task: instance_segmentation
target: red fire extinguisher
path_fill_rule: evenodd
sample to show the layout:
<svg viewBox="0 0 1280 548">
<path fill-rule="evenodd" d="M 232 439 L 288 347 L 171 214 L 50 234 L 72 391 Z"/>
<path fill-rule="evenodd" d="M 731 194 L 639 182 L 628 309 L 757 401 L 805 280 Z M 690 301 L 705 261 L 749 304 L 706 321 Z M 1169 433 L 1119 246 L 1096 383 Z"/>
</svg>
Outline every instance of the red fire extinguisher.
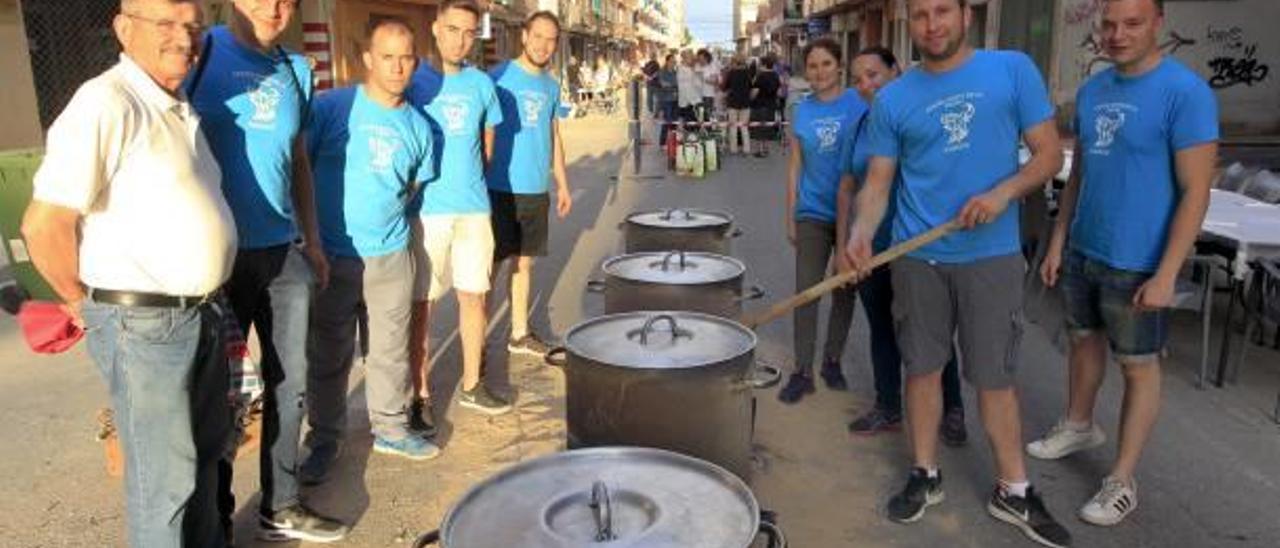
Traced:
<svg viewBox="0 0 1280 548">
<path fill-rule="evenodd" d="M 673 127 L 668 130 L 666 144 L 665 145 L 668 162 L 668 170 L 675 170 L 676 160 L 676 155 L 678 147 L 677 128 Z"/>
</svg>

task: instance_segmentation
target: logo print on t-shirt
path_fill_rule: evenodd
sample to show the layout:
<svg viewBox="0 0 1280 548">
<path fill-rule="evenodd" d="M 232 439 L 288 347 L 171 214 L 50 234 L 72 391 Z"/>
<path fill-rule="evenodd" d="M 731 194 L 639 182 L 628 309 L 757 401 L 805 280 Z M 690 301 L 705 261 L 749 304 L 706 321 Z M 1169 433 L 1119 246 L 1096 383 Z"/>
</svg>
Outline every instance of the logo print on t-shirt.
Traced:
<svg viewBox="0 0 1280 548">
<path fill-rule="evenodd" d="M 283 96 L 282 90 L 270 75 L 265 77 L 258 77 L 257 82 L 247 91 L 248 99 L 255 109 L 249 124 L 261 127 L 273 127 L 277 117 L 278 106 Z"/>
<path fill-rule="evenodd" d="M 448 134 L 458 134 L 465 129 L 470 107 L 469 103 L 465 97 L 454 95 L 437 97 L 441 104 L 440 112 L 443 118 L 444 131 Z"/>
<path fill-rule="evenodd" d="M 523 116 L 523 125 L 526 127 L 532 127 L 536 126 L 539 120 L 541 113 L 547 102 L 547 98 L 545 94 L 528 91 L 520 92 L 521 102 L 521 109 Z"/>
<path fill-rule="evenodd" d="M 838 117 L 828 117 L 814 120 L 813 125 L 818 139 L 819 151 L 825 153 L 829 153 L 836 149 L 842 124 L 842 119 Z"/>
<path fill-rule="evenodd" d="M 374 136 L 370 136 L 368 140 L 370 159 L 370 168 L 375 171 L 385 171 L 393 167 L 393 157 L 399 146 L 399 142 L 395 140 Z"/>
<path fill-rule="evenodd" d="M 975 104 L 977 100 L 983 97 L 982 93 L 970 92 L 950 96 L 934 103 L 926 110 L 929 114 L 937 116 L 940 124 L 947 134 L 947 142 L 943 152 L 955 152 L 969 148 L 969 140 L 971 123 L 977 112 Z"/>
<path fill-rule="evenodd" d="M 1108 103 L 1098 105 L 1094 108 L 1095 114 L 1094 128 L 1096 135 L 1091 153 L 1100 154 L 1109 154 L 1109 149 L 1114 142 L 1117 134 L 1127 122 L 1129 114 L 1138 110 L 1135 106 L 1124 103 Z"/>
</svg>

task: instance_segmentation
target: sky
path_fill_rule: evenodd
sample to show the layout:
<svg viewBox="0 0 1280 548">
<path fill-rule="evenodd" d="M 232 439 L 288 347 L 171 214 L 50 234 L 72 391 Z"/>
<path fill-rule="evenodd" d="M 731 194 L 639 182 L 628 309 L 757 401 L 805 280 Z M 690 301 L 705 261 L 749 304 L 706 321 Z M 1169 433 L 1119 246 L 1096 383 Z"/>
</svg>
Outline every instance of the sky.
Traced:
<svg viewBox="0 0 1280 548">
<path fill-rule="evenodd" d="M 685 0 L 686 16 L 686 24 L 695 38 L 699 41 L 710 44 L 729 42 L 733 37 L 732 23 L 733 19 L 733 0 Z"/>
</svg>

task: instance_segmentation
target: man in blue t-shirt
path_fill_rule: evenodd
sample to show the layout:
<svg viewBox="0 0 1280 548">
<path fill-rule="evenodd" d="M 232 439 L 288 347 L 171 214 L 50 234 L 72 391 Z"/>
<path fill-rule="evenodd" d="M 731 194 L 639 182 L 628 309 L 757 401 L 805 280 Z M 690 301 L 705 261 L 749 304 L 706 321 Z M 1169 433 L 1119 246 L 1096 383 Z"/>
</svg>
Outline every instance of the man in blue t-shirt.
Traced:
<svg viewBox="0 0 1280 548">
<path fill-rule="evenodd" d="M 942 482 L 936 456 L 941 408 L 940 376 L 956 339 L 964 360 L 963 376 L 977 388 L 983 420 L 994 454 L 998 482 L 986 506 L 993 517 L 1013 525 L 1038 542 L 1051 546 L 1069 546 L 1071 534 L 1050 516 L 1036 490 L 1030 486 L 1022 455 L 1019 408 L 1013 377 L 1021 327 L 1022 278 L 1026 267 L 1020 252 L 1017 199 L 1043 185 L 1060 169 L 1062 154 L 1044 82 L 1032 61 L 1025 54 L 1003 51 L 975 51 L 965 39 L 973 15 L 965 0 L 908 0 L 910 35 L 923 58 L 922 63 L 882 89 L 873 105 L 866 146 L 872 157 L 846 250 L 853 267 L 864 271 L 872 255 L 874 237 L 885 214 L 895 176 L 899 176 L 892 239 L 898 244 L 956 219 L 964 229 L 918 249 L 892 266 L 894 309 L 907 384 L 905 393 L 915 464 L 904 489 L 889 500 L 887 510 L 891 520 L 906 523 L 919 519 L 927 507 L 943 500 Z M 1033 155 L 1026 166 L 1018 169 L 1019 141 L 1025 140 Z"/>
<path fill-rule="evenodd" d="M 563 146 L 556 114 L 559 108 L 560 86 L 546 69 L 555 52 L 560 31 L 559 19 L 551 12 L 541 11 L 527 17 L 522 34 L 523 53 L 518 58 L 500 65 L 489 74 L 495 81 L 504 121 L 497 126 L 493 160 L 489 166 L 487 180 L 492 211 L 492 226 L 496 241 L 494 257 L 496 276 L 506 262 L 510 270 L 511 330 L 507 345 L 509 352 L 545 358 L 550 347 L 529 328 L 529 298 L 534 257 L 547 256 L 550 200 L 549 184 L 553 176 L 556 183 L 556 213 L 562 219 L 570 213 L 572 203 L 565 166 Z"/>
<path fill-rule="evenodd" d="M 206 34 L 201 58 L 183 87 L 201 118 L 202 129 L 222 172 L 222 189 L 237 225 L 239 247 L 231 277 L 224 289 L 243 332 L 255 328 L 262 347 L 261 368 L 267 394 L 263 399 L 263 431 L 274 433 L 264 444 L 261 466 L 262 490 L 260 516 L 264 529 L 284 539 L 331 535 L 336 523 L 328 523 L 300 504 L 296 474 L 307 365 L 305 351 L 312 286 L 325 286 L 329 269 L 318 235 L 310 170 L 301 135 L 312 90 L 312 71 L 305 57 L 284 51 L 276 42 L 298 11 L 298 0 L 263 3 L 255 0 L 233 0 L 228 25 L 215 27 Z M 231 462 L 221 463 L 220 509 L 228 528 L 235 505 L 230 488 Z"/>
<path fill-rule="evenodd" d="M 439 166 L 436 178 L 427 181 L 422 197 L 414 247 L 418 254 L 419 270 L 410 348 L 415 394 L 410 418 L 423 428 L 429 427 L 427 322 L 434 304 L 452 288 L 457 290 L 463 362 L 459 405 L 485 414 L 503 414 L 513 409 L 509 400 L 493 392 L 481 377 L 486 320 L 486 295 L 489 290 L 495 244 L 490 221 L 490 204 L 485 177 L 485 165 L 494 157 L 495 127 L 504 121 L 493 81 L 484 72 L 463 63 L 473 46 L 481 9 L 472 0 L 445 0 L 432 27 L 441 67 L 437 68 L 424 61 L 414 73 L 407 97 L 413 107 L 424 110 L 435 136 Z"/>
<path fill-rule="evenodd" d="M 404 93 L 416 64 L 413 30 L 402 19 L 381 19 L 367 35 L 368 50 L 362 55 L 366 71 L 364 84 L 324 93 L 316 100 L 308 131 L 308 151 L 314 163 L 317 201 L 322 240 L 331 257 L 331 283 L 318 293 L 313 310 L 308 352 L 310 360 L 308 417 L 311 430 L 307 441 L 311 451 L 301 470 L 304 482 L 321 482 L 338 456 L 346 416 L 347 382 L 354 353 L 357 317 L 362 307 L 368 320 L 365 389 L 374 451 L 422 461 L 438 455 L 440 449 L 411 427 L 407 414 L 410 397 L 408 344 L 415 274 L 410 242 L 410 204 L 416 201 L 424 182 L 435 176 L 433 138 L 426 117 L 406 103 Z"/>
<path fill-rule="evenodd" d="M 1071 176 L 1063 193 L 1062 206 L 1040 275 L 1050 288 L 1061 280 L 1072 339 L 1069 353 L 1070 377 L 1067 413 L 1042 439 L 1029 443 L 1026 451 L 1036 458 L 1055 459 L 1105 443 L 1104 433 L 1093 421 L 1093 406 L 1105 372 L 1108 348 L 1124 370 L 1125 386 L 1117 458 L 1097 494 L 1079 510 L 1080 518 L 1101 527 L 1118 524 L 1138 505 L 1134 470 L 1159 413 L 1161 384 L 1160 353 L 1168 340 L 1167 310 L 1172 301 L 1176 277 L 1197 238 L 1208 204 L 1219 135 L 1217 105 L 1212 90 L 1201 77 L 1177 61 L 1163 56 L 1157 42 L 1164 33 L 1162 4 L 1154 0 L 1113 0 L 1106 3 L 1100 15 L 1103 44 L 1115 66 L 1090 78 L 1077 92 L 1075 123 L 1079 137 Z"/>
</svg>

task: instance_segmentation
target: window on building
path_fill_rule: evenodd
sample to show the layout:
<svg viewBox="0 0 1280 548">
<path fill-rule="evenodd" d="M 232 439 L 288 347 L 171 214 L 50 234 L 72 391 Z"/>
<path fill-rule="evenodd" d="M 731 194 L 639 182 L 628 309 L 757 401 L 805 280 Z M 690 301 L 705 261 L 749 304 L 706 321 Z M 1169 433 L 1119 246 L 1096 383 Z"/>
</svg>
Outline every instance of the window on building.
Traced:
<svg viewBox="0 0 1280 548">
<path fill-rule="evenodd" d="M 1034 60 L 1044 76 L 1050 74 L 1050 64 L 1052 57 L 1052 46 L 1055 5 L 1054 0 L 1021 0 L 1001 3 L 999 48 L 1024 51 Z"/>
</svg>

